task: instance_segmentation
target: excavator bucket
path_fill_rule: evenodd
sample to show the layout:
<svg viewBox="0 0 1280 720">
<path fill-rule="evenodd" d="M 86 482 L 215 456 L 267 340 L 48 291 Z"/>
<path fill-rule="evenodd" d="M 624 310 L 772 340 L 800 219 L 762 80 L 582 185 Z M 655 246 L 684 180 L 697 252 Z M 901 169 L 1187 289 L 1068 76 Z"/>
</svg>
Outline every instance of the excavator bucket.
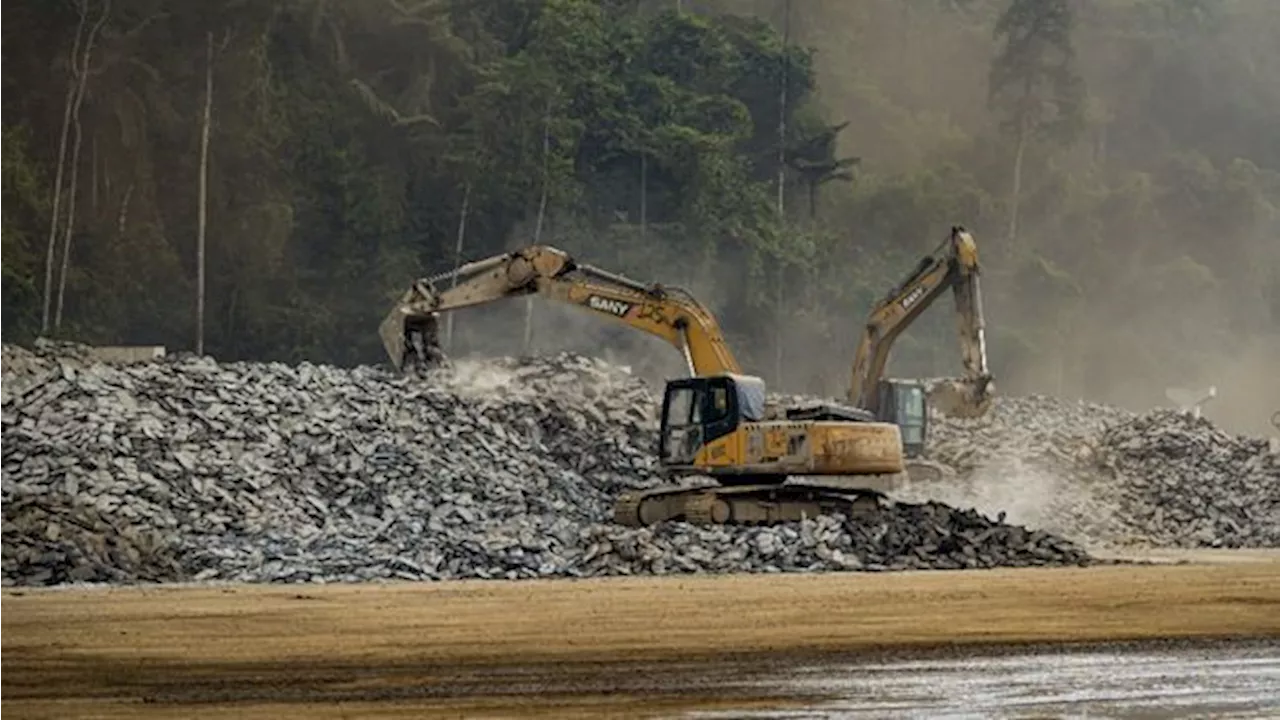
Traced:
<svg viewBox="0 0 1280 720">
<path fill-rule="evenodd" d="M 448 360 L 439 343 L 439 315 L 433 312 L 423 313 L 414 311 L 409 302 L 400 302 L 384 319 L 379 327 L 379 333 L 389 359 L 397 371 L 404 373 L 424 371 L 446 364 Z"/>
<path fill-rule="evenodd" d="M 984 416 L 991 408 L 994 392 L 994 383 L 988 378 L 973 381 L 962 379 L 949 379 L 938 382 L 930 390 L 928 403 L 942 415 L 957 418 L 975 418 Z"/>
<path fill-rule="evenodd" d="M 404 331 L 403 327 L 404 317 L 400 312 L 400 308 L 398 307 L 387 315 L 379 326 L 379 334 L 388 358 L 397 371 L 403 371 L 405 356 L 404 352 L 406 344 L 404 338 Z"/>
</svg>

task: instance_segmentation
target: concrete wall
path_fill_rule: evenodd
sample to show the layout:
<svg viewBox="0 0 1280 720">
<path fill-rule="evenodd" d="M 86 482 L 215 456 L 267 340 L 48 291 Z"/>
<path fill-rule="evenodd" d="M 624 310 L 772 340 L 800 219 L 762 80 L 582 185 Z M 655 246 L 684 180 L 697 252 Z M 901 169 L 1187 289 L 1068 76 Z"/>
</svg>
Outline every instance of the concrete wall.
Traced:
<svg viewBox="0 0 1280 720">
<path fill-rule="evenodd" d="M 140 362 L 163 357 L 166 353 L 164 346 L 95 346 L 88 348 L 89 353 L 95 358 L 105 362 L 118 363 Z"/>
</svg>

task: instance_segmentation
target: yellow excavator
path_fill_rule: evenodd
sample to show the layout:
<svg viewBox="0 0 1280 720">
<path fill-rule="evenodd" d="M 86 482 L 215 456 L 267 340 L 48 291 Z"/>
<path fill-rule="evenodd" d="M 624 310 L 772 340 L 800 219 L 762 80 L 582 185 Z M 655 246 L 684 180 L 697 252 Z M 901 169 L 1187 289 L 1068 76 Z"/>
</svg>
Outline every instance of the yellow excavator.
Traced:
<svg viewBox="0 0 1280 720">
<path fill-rule="evenodd" d="M 536 245 L 463 265 L 457 271 L 418 280 L 406 291 L 380 325 L 379 332 L 392 363 L 402 372 L 433 367 L 443 360 L 438 341 L 438 314 L 445 312 L 533 294 L 589 310 L 665 340 L 681 351 L 691 375 L 740 374 L 742 369 L 726 344 L 715 317 L 685 289 L 646 284 L 591 266 L 578 264 L 567 252 L 545 245 Z M 457 284 L 440 291 L 436 286 L 453 278 Z"/>
<path fill-rule="evenodd" d="M 879 508 L 884 496 L 875 489 L 905 470 L 902 438 L 897 423 L 877 421 L 870 411 L 831 405 L 782 408 L 767 402 L 764 380 L 742 373 L 713 315 L 690 294 L 679 288 L 645 284 L 575 261 L 567 252 L 539 244 L 462 266 L 455 271 L 419 280 L 405 292 L 380 325 L 380 336 L 393 365 L 402 372 L 430 366 L 441 358 L 435 340 L 439 313 L 533 293 L 589 310 L 665 339 L 683 353 L 692 376 L 667 382 L 661 412 L 658 448 L 660 470 L 673 484 L 622 495 L 616 501 L 613 519 L 623 525 L 638 526 L 679 519 L 700 524 L 769 523 L 834 512 L 857 514 Z M 847 479 L 841 486 L 805 481 L 805 477 L 841 476 Z M 697 486 L 678 482 L 693 475 L 712 479 L 713 485 Z M 445 280 L 453 280 L 453 287 L 437 289 Z"/>
<path fill-rule="evenodd" d="M 878 420 L 896 423 L 902 434 L 905 455 L 914 471 L 926 467 L 920 459 L 927 444 L 929 406 L 946 416 L 968 418 L 984 416 L 992 405 L 994 382 L 988 367 L 977 247 L 972 234 L 957 225 L 933 253 L 923 258 L 903 281 L 889 291 L 870 311 L 855 355 L 848 399 L 855 406 L 869 412 Z M 950 287 L 955 302 L 964 376 L 927 383 L 922 381 L 883 378 L 894 341 Z"/>
</svg>

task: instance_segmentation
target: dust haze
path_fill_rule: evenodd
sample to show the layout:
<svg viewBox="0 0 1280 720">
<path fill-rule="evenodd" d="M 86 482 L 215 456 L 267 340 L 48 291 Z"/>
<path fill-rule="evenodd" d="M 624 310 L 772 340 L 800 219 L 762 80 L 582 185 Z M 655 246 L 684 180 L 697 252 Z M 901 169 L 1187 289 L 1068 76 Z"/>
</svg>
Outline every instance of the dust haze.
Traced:
<svg viewBox="0 0 1280 720">
<path fill-rule="evenodd" d="M 986 463 L 955 478 L 904 487 L 891 493 L 898 499 L 909 502 L 935 501 L 956 507 L 971 508 L 993 519 L 1002 516 L 1006 522 L 1070 537 L 1091 552 L 1113 550 L 1133 542 L 1141 544 L 1146 539 L 1139 537 L 1127 537 L 1112 493 L 1096 489 L 1095 484 L 1019 458 L 1009 458 Z"/>
<path fill-rule="evenodd" d="M 1221 108 L 1247 101 L 1250 116 L 1280 125 L 1280 44 L 1280 7 L 1262 0 L 1215 4 L 1213 15 L 1180 15 L 1178 3 L 1162 2 L 1075 4 L 1077 69 L 1090 91 L 1087 128 L 1069 150 L 1030 159 L 1018 239 L 1008 242 L 1002 196 L 1012 150 L 987 109 L 987 73 L 997 46 L 991 27 L 1005 3 L 808 0 L 792 3 L 791 39 L 815 48 L 817 100 L 826 119 L 851 122 L 841 136 L 840 154 L 861 156 L 859 186 L 951 163 L 996 190 L 987 204 L 938 209 L 912 253 L 928 252 L 955 222 L 973 230 L 981 248 L 990 359 L 1000 393 L 1039 392 L 1138 409 L 1172 405 L 1167 388 L 1217 389 L 1202 411 L 1229 431 L 1253 434 L 1275 433 L 1268 420 L 1280 407 L 1280 213 L 1280 145 Z M 815 311 L 794 305 L 785 314 L 743 308 L 734 287 L 750 280 L 717 276 L 715 264 L 692 267 L 674 258 L 611 266 L 615 258 L 594 258 L 588 241 L 570 249 L 581 259 L 649 281 L 683 284 L 715 311 L 728 332 L 731 317 L 777 328 L 769 348 L 731 345 L 748 372 L 762 375 L 777 389 L 839 397 L 847 391 L 853 352 L 869 307 Z M 590 313 L 534 300 L 533 345 L 537 352 L 584 351 L 615 360 L 654 382 L 686 373 L 678 350 Z M 949 292 L 897 341 L 889 375 L 955 375 L 961 370 Z M 524 300 L 464 313 L 455 319 L 461 349 L 514 353 L 523 348 Z M 829 225 L 863 243 L 885 242 L 856 226 L 860 218 L 840 213 L 850 186 L 833 182 L 819 201 Z M 697 12 L 752 12 L 780 27 L 782 2 L 689 2 Z M 1173 35 L 1141 46 L 1123 32 L 1139 25 Z M 886 291 L 912 269 L 910 261 L 881 279 L 877 293 Z M 1090 205 L 1097 188 L 1106 188 L 1115 199 Z M 573 244 L 551 231 L 542 241 Z M 1054 272 L 1070 277 L 1066 287 L 1055 286 Z M 787 287 L 785 293 L 799 299 L 806 288 Z M 1035 263 L 1051 268 L 1038 277 Z"/>
<path fill-rule="evenodd" d="M 1005 238 L 1004 214 L 997 208 L 949 218 L 974 230 L 982 251 L 990 360 L 1001 392 L 1041 392 L 1140 409 L 1171 404 L 1164 392 L 1169 387 L 1218 390 L 1203 412 L 1229 430 L 1257 434 L 1275 433 L 1268 420 L 1280 407 L 1280 180 L 1280 149 L 1273 129 L 1280 125 L 1280 94 L 1273 79 L 1280 70 L 1280 5 L 1244 0 L 1233 3 L 1075 3 L 1077 68 L 1092 95 L 1088 128 L 1057 171 L 1067 183 L 1101 182 L 1146 196 L 1140 203 L 1188 204 L 1183 216 L 1100 218 L 1083 212 L 1069 224 L 1025 203 L 1018 243 L 1031 244 L 1078 283 L 1078 296 L 1055 300 L 1043 285 L 1013 278 L 1021 263 Z M 992 134 L 993 119 L 987 110 L 987 72 L 996 48 L 991 22 L 1007 2 L 848 2 L 813 0 L 792 4 L 792 34 L 816 49 L 818 97 L 827 118 L 852 121 L 842 137 L 841 155 L 861 155 L 867 174 L 880 176 L 952 162 L 979 177 L 1001 172 L 1010 159 L 1010 143 Z M 960 371 L 947 296 L 899 340 L 889 372 L 949 374 Z M 1233 196 L 1225 212 L 1205 201 L 1204 193 L 1174 183 L 1205 182 L 1204 159 L 1217 166 Z M 1033 353 L 1006 339 L 1010 328 L 1042 326 L 1047 337 Z M 1257 133 L 1219 107 L 1246 102 L 1250 115 L 1268 119 L 1273 131 Z M 1155 28 L 1151 41 L 1171 46 L 1152 50 L 1125 39 L 1122 31 L 1141 25 Z M 1079 256 L 1092 251 L 1099 244 L 1113 267 L 1086 266 Z M 780 3 L 754 2 L 763 16 L 778 23 Z M 852 308 L 845 324 L 855 336 L 867 308 Z M 939 222 L 922 248 L 941 238 L 947 228 Z M 948 352 L 928 351 L 911 341 L 917 337 Z M 1160 62 L 1141 63 L 1145 52 L 1165 53 Z M 965 151 L 956 139 L 966 136 L 980 139 Z M 1193 166 L 1175 175 L 1167 167 L 1176 162 Z M 1194 151 L 1204 157 L 1186 161 L 1176 155 Z M 1028 165 L 1032 176 L 1056 170 Z M 900 277 L 885 277 L 886 290 Z"/>
</svg>

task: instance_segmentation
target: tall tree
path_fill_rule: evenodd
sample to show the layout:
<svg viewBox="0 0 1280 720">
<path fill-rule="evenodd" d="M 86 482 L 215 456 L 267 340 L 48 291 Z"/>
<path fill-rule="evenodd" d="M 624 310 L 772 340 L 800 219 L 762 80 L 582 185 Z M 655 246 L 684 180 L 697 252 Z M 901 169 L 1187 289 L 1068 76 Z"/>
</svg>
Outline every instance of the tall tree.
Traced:
<svg viewBox="0 0 1280 720">
<path fill-rule="evenodd" d="M 197 355 L 204 355 L 205 323 L 205 285 L 206 275 L 205 258 L 207 219 L 207 198 L 209 142 L 213 97 L 213 72 L 214 50 L 212 30 L 206 32 L 205 93 L 201 129 L 198 196 L 197 247 L 196 255 L 197 285 L 196 310 L 196 331 L 195 346 Z"/>
<path fill-rule="evenodd" d="M 861 157 L 836 157 L 836 139 L 839 133 L 850 124 L 846 121 L 835 125 L 825 125 L 811 130 L 803 129 L 795 133 L 787 149 L 786 158 L 787 165 L 795 171 L 807 189 L 809 208 L 809 218 L 811 225 L 816 221 L 818 192 L 821 186 L 837 180 L 851 182 L 854 177 L 852 169 L 861 163 Z"/>
<path fill-rule="evenodd" d="M 109 16 L 111 8 L 110 0 L 103 0 L 101 13 L 98 20 L 88 33 L 79 66 L 75 72 L 77 85 L 72 111 L 73 145 L 70 163 L 71 170 L 68 192 L 67 214 L 62 252 L 61 266 L 53 325 L 56 332 L 61 327 L 72 240 L 76 218 L 76 202 L 78 190 L 78 173 L 83 135 L 83 126 L 81 120 L 81 110 L 90 72 L 90 63 L 96 39 Z M 81 0 L 80 9 L 87 14 L 88 0 Z"/>
<path fill-rule="evenodd" d="M 777 148 L 777 205 L 778 221 L 785 233 L 787 222 L 785 207 L 786 135 L 787 128 L 789 77 L 788 71 L 789 57 L 786 52 L 790 41 L 791 19 L 791 0 L 782 0 L 783 12 L 783 49 L 781 56 L 783 67 L 780 73 Z M 784 351 L 782 339 L 782 330 L 785 320 L 786 261 L 780 261 L 778 265 L 775 306 L 774 357 L 774 381 L 780 384 L 782 380 L 782 370 L 784 358 Z"/>
<path fill-rule="evenodd" d="M 1082 122 L 1084 93 L 1083 82 L 1074 69 L 1075 54 L 1072 42 L 1074 19 L 1068 0 L 1012 0 L 997 22 L 994 34 L 1003 44 L 989 71 L 989 102 L 1002 119 L 1002 128 L 1013 135 L 1015 142 L 1008 216 L 1007 237 L 1011 247 L 1016 243 L 1022 189 L 1022 173 L 1028 145 L 1035 138 L 1055 137 L 1060 140 L 1069 140 L 1078 133 Z"/>
<path fill-rule="evenodd" d="M 48 239 L 46 253 L 41 334 L 49 332 L 52 307 L 55 253 L 63 173 L 65 166 L 66 148 L 78 83 L 76 68 L 79 62 L 80 45 L 88 15 L 88 3 L 82 3 L 78 6 L 79 12 L 79 19 L 68 65 L 67 89 L 60 137 L 50 215 Z"/>
</svg>

